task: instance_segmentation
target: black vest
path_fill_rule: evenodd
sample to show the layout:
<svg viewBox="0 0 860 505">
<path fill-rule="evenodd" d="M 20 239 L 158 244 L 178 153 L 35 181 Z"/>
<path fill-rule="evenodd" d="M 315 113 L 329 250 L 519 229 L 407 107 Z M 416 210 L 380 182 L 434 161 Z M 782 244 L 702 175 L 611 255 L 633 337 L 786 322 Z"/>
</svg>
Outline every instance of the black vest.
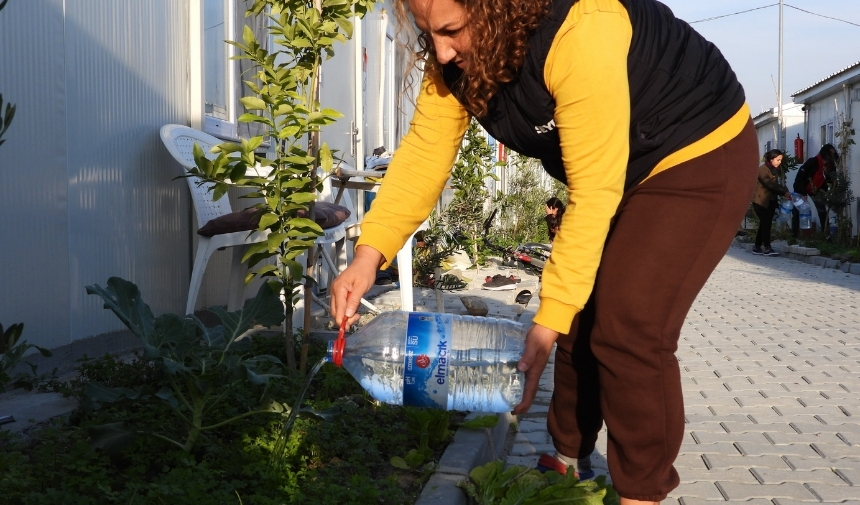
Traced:
<svg viewBox="0 0 860 505">
<path fill-rule="evenodd" d="M 631 106 L 630 147 L 625 190 L 641 182 L 664 157 L 704 137 L 731 118 L 745 104 L 744 92 L 729 65 L 717 48 L 692 29 L 687 23 L 676 18 L 668 7 L 654 0 L 619 0 L 628 12 L 632 26 L 632 39 L 627 61 Z M 551 12 L 528 39 L 528 52 L 517 79 L 501 85 L 488 104 L 488 113 L 478 121 L 492 136 L 522 155 L 540 159 L 546 171 L 556 179 L 566 182 L 559 137 L 554 120 L 555 103 L 543 79 L 546 59 L 556 34 L 576 0 L 551 0 Z M 442 68 L 443 79 L 456 97 L 461 95 L 457 82 L 463 71 L 450 62 Z"/>
</svg>

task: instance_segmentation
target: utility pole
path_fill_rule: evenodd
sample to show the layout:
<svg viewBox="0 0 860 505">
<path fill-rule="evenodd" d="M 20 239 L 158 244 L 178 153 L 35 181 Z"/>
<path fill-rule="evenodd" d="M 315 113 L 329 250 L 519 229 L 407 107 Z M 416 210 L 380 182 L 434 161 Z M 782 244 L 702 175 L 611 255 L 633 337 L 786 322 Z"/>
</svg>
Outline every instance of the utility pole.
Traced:
<svg viewBox="0 0 860 505">
<path fill-rule="evenodd" d="M 783 8 L 784 4 L 782 0 L 779 1 L 779 28 L 778 75 L 778 93 L 777 100 L 778 136 L 777 143 L 780 150 L 785 151 L 785 133 L 783 121 Z"/>
</svg>

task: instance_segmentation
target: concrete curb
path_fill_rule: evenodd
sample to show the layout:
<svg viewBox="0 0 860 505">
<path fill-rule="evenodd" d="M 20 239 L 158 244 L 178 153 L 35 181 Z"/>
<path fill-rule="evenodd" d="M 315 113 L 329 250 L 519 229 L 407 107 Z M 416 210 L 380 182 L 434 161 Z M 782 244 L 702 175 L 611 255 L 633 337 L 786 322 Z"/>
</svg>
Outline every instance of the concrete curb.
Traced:
<svg viewBox="0 0 860 505">
<path fill-rule="evenodd" d="M 843 272 L 856 275 L 860 275 L 860 263 L 845 262 L 835 259 L 822 256 L 818 249 L 805 247 L 794 245 L 790 246 L 784 243 L 775 243 L 771 246 L 784 257 L 825 268 L 842 270 Z M 751 253 L 754 244 L 741 242 L 736 239 L 733 245 Z"/>
<path fill-rule="evenodd" d="M 502 413 L 497 415 L 499 422 L 494 428 L 479 430 L 460 428 L 456 433 L 452 442 L 444 452 L 437 469 L 425 485 L 415 505 L 467 505 L 467 497 L 463 490 L 457 487 L 457 483 L 468 478 L 469 472 L 474 468 L 504 457 L 507 434 L 511 424 L 517 418 L 509 413 Z M 466 421 L 487 414 L 475 412 L 468 415 Z"/>
</svg>

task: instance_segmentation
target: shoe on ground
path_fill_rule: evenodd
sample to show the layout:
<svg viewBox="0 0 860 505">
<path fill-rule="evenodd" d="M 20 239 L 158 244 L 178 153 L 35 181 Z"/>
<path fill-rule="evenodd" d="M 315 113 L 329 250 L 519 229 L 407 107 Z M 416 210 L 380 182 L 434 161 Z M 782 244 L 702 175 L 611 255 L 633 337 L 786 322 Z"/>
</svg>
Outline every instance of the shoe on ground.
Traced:
<svg viewBox="0 0 860 505">
<path fill-rule="evenodd" d="M 483 289 L 492 290 L 512 290 L 515 288 L 516 282 L 509 277 L 506 277 L 499 274 L 487 278 L 485 283 L 481 285 Z"/>
<path fill-rule="evenodd" d="M 763 255 L 765 254 L 763 250 L 759 248 L 755 248 L 755 246 L 752 250 L 752 254 L 757 255 Z"/>
<path fill-rule="evenodd" d="M 378 285 L 389 285 L 393 283 L 392 277 L 390 273 L 386 271 L 378 271 L 376 275 L 375 284 Z"/>
<path fill-rule="evenodd" d="M 763 251 L 763 254 L 766 256 L 779 256 L 779 253 L 775 251 L 772 249 L 767 249 Z"/>
<path fill-rule="evenodd" d="M 550 454 L 542 454 L 537 463 L 536 469 L 542 473 L 549 471 L 554 471 L 562 475 L 566 475 L 568 468 L 565 464 Z M 587 464 L 589 468 L 579 468 L 575 474 L 579 480 L 588 480 L 595 477 L 595 473 L 590 467 L 590 459 Z M 579 461 L 585 464 L 585 463 L 584 459 Z"/>
<path fill-rule="evenodd" d="M 492 276 L 486 276 L 485 278 L 485 282 L 489 283 L 490 282 L 495 278 L 500 277 L 505 277 L 516 283 L 520 283 L 521 279 L 515 275 L 503 276 L 499 274 Z"/>
</svg>

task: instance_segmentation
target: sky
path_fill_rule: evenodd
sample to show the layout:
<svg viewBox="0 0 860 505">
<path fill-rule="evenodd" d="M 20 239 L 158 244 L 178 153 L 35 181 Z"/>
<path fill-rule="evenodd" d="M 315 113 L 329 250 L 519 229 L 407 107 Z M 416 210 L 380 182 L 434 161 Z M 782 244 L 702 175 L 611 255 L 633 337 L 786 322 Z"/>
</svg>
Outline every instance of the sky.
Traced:
<svg viewBox="0 0 860 505">
<path fill-rule="evenodd" d="M 696 21 L 779 3 L 779 0 L 660 0 L 672 9 L 675 16 L 689 22 L 700 33 L 718 47 L 732 66 L 745 90 L 748 103 L 754 116 L 777 105 L 776 93 L 779 71 L 779 7 L 775 6 L 705 22 Z M 860 61 L 860 25 L 860 0 L 784 0 L 783 71 L 783 103 L 791 103 L 793 93 L 805 88 L 826 77 Z M 801 12 L 789 6 L 854 23 L 853 25 Z"/>
</svg>

